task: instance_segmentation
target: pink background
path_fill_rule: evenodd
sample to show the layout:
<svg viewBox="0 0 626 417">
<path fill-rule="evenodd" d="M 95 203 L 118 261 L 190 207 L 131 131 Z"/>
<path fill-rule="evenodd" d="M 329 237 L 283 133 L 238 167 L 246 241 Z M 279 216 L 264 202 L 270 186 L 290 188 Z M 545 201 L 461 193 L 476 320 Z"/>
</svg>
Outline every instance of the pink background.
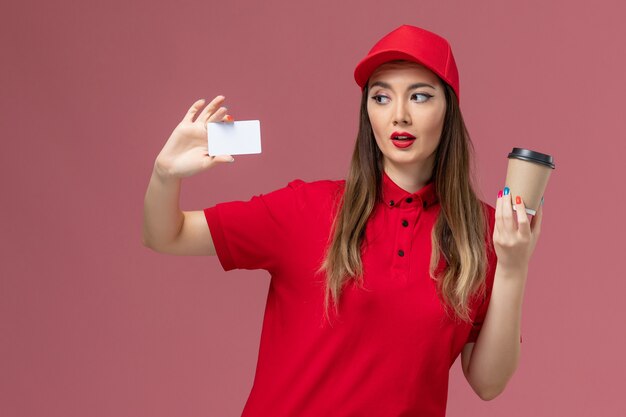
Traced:
<svg viewBox="0 0 626 417">
<path fill-rule="evenodd" d="M 263 154 L 236 156 L 235 164 L 225 164 L 183 182 L 180 209 L 195 210 L 283 187 L 292 179 L 344 178 L 356 135 L 360 92 L 353 79 L 353 68 L 378 38 L 405 22 L 438 32 L 451 42 L 461 76 L 461 107 L 476 148 L 481 197 L 495 205 L 497 191 L 502 188 L 509 150 L 519 146 L 555 155 L 556 168 L 546 191 L 542 232 L 532 260 L 525 294 L 521 364 L 503 394 L 488 403 L 478 399 L 462 376 L 459 358 L 451 369 L 448 416 L 623 416 L 626 336 L 624 290 L 624 187 L 624 102 L 626 71 L 624 9 L 621 2 L 541 1 L 514 2 L 362 1 L 341 2 L 107 1 L 13 2 L 2 7 L 1 155 L 2 211 L 0 222 L 0 409 L 3 416 L 239 416 L 252 384 L 269 275 L 263 270 L 223 272 L 216 257 L 178 257 L 159 254 L 141 245 L 143 201 L 155 157 L 192 102 L 222 94 L 235 120 L 261 119 Z"/>
</svg>

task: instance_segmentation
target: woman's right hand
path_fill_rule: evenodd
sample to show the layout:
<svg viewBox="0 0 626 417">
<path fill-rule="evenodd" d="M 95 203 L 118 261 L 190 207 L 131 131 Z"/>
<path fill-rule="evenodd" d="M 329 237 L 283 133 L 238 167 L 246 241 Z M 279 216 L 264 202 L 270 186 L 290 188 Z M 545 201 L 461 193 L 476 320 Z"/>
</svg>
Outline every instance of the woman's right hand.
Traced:
<svg viewBox="0 0 626 417">
<path fill-rule="evenodd" d="M 210 168 L 219 162 L 231 162 L 235 160 L 229 155 L 208 156 L 207 122 L 232 121 L 232 117 L 226 114 L 226 107 L 220 107 L 225 100 L 224 96 L 218 95 L 199 113 L 205 99 L 200 99 L 194 103 L 174 130 L 156 159 L 154 167 L 158 174 L 169 178 L 173 177 L 180 178 L 188 177 Z"/>
</svg>

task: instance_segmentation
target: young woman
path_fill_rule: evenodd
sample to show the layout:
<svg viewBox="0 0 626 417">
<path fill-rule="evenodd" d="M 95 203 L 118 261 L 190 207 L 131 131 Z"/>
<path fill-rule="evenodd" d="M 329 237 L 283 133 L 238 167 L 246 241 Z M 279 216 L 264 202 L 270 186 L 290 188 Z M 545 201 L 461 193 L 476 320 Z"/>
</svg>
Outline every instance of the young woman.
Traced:
<svg viewBox="0 0 626 417">
<path fill-rule="evenodd" d="M 346 180 L 290 181 L 285 187 L 244 201 L 223 202 L 199 211 L 181 212 L 177 206 L 181 179 L 231 159 L 230 155 L 207 156 L 206 123 L 231 120 L 219 95 L 202 110 L 202 100 L 194 103 L 157 157 L 145 200 L 144 244 L 161 253 L 217 256 L 223 269 L 266 269 L 271 275 L 254 384 L 242 416 L 445 416 L 449 370 L 460 353 L 463 373 L 474 391 L 485 401 L 499 395 L 515 371 L 519 357 L 521 308 L 529 260 L 539 235 L 542 209 L 529 221 L 522 202 L 501 191 L 494 207 L 477 198 L 471 182 L 472 145 L 460 111 L 458 73 L 449 43 L 437 34 L 404 24 L 381 39 L 355 69 L 355 79 L 362 90 L 360 126 Z"/>
</svg>

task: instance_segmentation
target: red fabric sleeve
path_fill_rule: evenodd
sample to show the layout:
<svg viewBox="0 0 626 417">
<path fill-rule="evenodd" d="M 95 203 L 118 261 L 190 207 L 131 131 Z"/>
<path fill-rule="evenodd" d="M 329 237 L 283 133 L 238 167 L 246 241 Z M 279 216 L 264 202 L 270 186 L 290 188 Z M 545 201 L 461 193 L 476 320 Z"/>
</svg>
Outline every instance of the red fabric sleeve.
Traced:
<svg viewBox="0 0 626 417">
<path fill-rule="evenodd" d="M 211 207 L 204 208 L 204 212 L 211 235 L 218 259 L 225 272 L 234 269 L 264 269 L 269 271 L 273 270 L 284 256 L 289 242 L 288 236 L 293 224 L 298 221 L 298 200 L 296 196 L 297 189 L 305 182 L 297 179 L 290 182 L 283 188 L 264 194 L 254 195 L 249 201 L 234 201 L 219 203 Z"/>
<path fill-rule="evenodd" d="M 477 312 L 467 339 L 466 343 L 475 343 L 477 339 L 485 319 L 488 309 L 495 277 L 495 271 L 497 264 L 497 257 L 493 245 L 493 233 L 495 225 L 495 208 L 489 204 L 483 203 L 487 206 L 488 212 L 489 228 L 490 232 L 487 249 L 488 261 L 488 268 L 486 276 L 486 296 L 484 300 L 477 308 Z M 522 336 L 520 333 L 520 343 L 522 343 Z"/>
</svg>

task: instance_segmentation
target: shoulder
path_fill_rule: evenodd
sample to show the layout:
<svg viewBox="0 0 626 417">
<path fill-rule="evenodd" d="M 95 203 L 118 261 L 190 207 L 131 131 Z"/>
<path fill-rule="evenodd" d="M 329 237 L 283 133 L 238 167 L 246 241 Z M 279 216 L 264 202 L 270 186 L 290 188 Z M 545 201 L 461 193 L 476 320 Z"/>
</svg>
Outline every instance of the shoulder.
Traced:
<svg viewBox="0 0 626 417">
<path fill-rule="evenodd" d="M 300 179 L 294 179 L 288 182 L 287 186 L 295 192 L 300 198 L 307 199 L 316 199 L 334 196 L 342 192 L 344 188 L 345 180 L 341 179 L 338 180 L 326 179 L 307 181 Z"/>
<path fill-rule="evenodd" d="M 268 204 L 279 205 L 296 209 L 303 209 L 313 206 L 317 207 L 326 206 L 328 202 L 336 201 L 338 196 L 343 192 L 345 180 L 333 180 L 327 179 L 308 181 L 298 178 L 288 181 L 285 185 L 257 195 L 254 197 L 260 197 L 262 201 Z"/>
<path fill-rule="evenodd" d="M 491 216 L 495 216 L 495 207 L 492 205 L 488 203 L 483 200 L 480 200 L 481 204 L 482 204 L 484 209 L 487 210 L 489 215 Z"/>
<path fill-rule="evenodd" d="M 482 200 L 480 200 L 481 203 L 487 217 L 488 222 L 489 226 L 492 231 L 495 223 L 495 207 L 492 205 Z"/>
<path fill-rule="evenodd" d="M 493 274 L 495 271 L 495 265 L 497 261 L 497 257 L 494 246 L 493 241 L 493 237 L 495 225 L 495 207 L 492 205 L 481 200 L 481 202 L 486 213 L 488 232 L 487 236 L 485 237 L 488 249 L 487 253 L 489 269 L 487 279 L 489 285 L 493 280 Z"/>
<path fill-rule="evenodd" d="M 324 192 L 333 191 L 339 188 L 343 188 L 345 180 L 341 179 L 338 180 L 326 179 L 307 181 L 300 179 L 294 179 L 288 182 L 287 186 L 295 190 L 299 190 L 305 192 Z"/>
</svg>

